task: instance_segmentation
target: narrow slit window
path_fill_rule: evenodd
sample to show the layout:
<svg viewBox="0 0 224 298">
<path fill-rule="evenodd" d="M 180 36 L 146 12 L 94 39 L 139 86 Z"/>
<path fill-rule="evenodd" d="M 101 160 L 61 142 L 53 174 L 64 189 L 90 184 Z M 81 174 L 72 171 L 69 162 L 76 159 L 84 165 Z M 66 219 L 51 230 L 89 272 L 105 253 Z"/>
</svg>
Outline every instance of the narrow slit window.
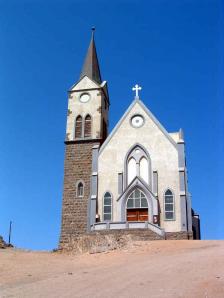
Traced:
<svg viewBox="0 0 224 298">
<path fill-rule="evenodd" d="M 83 197 L 84 193 L 84 187 L 82 182 L 79 182 L 78 184 L 77 193 L 78 197 Z"/>
</svg>

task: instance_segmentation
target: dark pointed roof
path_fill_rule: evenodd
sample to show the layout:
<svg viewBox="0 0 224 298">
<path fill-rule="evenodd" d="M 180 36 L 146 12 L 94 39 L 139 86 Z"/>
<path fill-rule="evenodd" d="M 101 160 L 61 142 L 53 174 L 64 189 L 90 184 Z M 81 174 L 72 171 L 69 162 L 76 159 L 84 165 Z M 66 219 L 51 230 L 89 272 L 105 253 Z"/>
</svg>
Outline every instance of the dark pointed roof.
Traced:
<svg viewBox="0 0 224 298">
<path fill-rule="evenodd" d="M 80 79 L 84 77 L 85 76 L 87 76 L 94 81 L 100 84 L 102 83 L 102 82 L 99 65 L 96 49 L 94 37 L 94 31 L 95 29 L 93 27 L 92 31 L 92 35 L 90 43 L 85 60 L 83 67 L 81 72 Z"/>
</svg>

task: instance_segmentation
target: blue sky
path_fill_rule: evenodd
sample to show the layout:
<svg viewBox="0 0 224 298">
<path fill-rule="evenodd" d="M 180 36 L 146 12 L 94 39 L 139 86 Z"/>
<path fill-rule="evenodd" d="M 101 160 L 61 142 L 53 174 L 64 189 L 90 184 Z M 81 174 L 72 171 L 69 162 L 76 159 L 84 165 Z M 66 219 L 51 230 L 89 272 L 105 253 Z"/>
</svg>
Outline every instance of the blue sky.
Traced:
<svg viewBox="0 0 224 298">
<path fill-rule="evenodd" d="M 182 126 L 185 134 L 189 185 L 194 209 L 201 215 L 202 239 L 224 239 L 223 210 L 224 206 L 221 188 L 223 181 L 223 78 L 223 56 L 224 50 L 223 33 L 223 1 L 213 0 L 192 0 L 108 1 L 45 1 L 4 1 L 0 1 L 0 88 L 1 92 L 0 111 L 1 122 L 0 131 L 1 139 L 0 156 L 0 232 L 7 240 L 9 220 L 13 220 L 12 242 L 18 247 L 34 249 L 51 249 L 57 247 L 60 229 L 63 175 L 64 144 L 67 102 L 67 91 L 71 85 L 77 81 L 90 39 L 90 27 L 96 25 L 96 42 L 103 79 L 108 81 L 111 105 L 110 110 L 110 131 L 133 100 L 132 86 L 137 83 L 142 86 L 141 97 L 143 101 L 169 132 L 176 131 Z"/>
</svg>

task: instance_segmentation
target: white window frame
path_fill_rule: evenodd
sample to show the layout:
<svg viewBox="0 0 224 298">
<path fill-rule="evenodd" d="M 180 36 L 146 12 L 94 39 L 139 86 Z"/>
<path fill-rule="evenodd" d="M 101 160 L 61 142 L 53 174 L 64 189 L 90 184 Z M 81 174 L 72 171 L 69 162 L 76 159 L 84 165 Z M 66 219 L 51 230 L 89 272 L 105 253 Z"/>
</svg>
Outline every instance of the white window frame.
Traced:
<svg viewBox="0 0 224 298">
<path fill-rule="evenodd" d="M 144 192 L 137 187 L 137 188 L 134 189 L 128 197 L 126 204 L 126 209 L 149 209 L 148 202 L 147 198 Z M 139 198 L 134 196 L 132 197 L 134 198 L 130 198 L 130 197 L 137 189 L 140 193 L 140 194 Z M 129 199 L 132 199 L 133 201 L 133 207 L 128 207 L 128 203 Z M 142 208 L 142 199 L 145 199 L 147 203 L 147 207 L 143 206 Z M 136 208 L 135 203 L 135 202 L 138 198 L 140 200 L 140 204 L 139 208 L 138 205 Z"/>
<path fill-rule="evenodd" d="M 164 193 L 164 220 L 167 221 L 174 221 L 176 220 L 175 215 L 175 198 L 174 193 L 169 187 Z M 166 203 L 166 198 L 167 196 L 171 197 L 171 195 L 166 195 L 166 194 L 168 190 L 172 193 L 173 202 L 172 203 Z M 166 218 L 166 212 L 173 212 L 173 217 L 171 218 Z M 173 209 L 169 211 L 166 211 L 166 206 L 167 204 L 169 205 L 173 205 Z"/>
<path fill-rule="evenodd" d="M 103 221 L 107 222 L 111 222 L 113 217 L 113 197 L 111 192 L 110 191 L 106 191 L 103 196 L 103 208 L 102 212 L 103 216 Z M 109 205 L 105 205 L 104 201 L 105 197 L 105 196 L 108 192 L 110 194 L 111 204 Z M 111 207 L 111 211 L 110 213 L 106 212 L 106 213 L 104 212 L 104 208 L 105 206 L 109 206 Z M 110 220 L 106 219 L 105 221 L 105 214 L 110 214 L 111 215 L 111 219 Z"/>
<path fill-rule="evenodd" d="M 139 144 L 136 144 L 135 146 L 131 148 L 131 149 L 126 157 L 125 170 L 126 186 L 127 186 L 132 182 L 130 182 L 128 177 L 129 175 L 129 162 L 131 159 L 132 158 L 135 160 L 136 164 L 136 177 L 140 177 L 144 180 L 144 181 L 147 185 L 151 186 L 152 173 L 151 172 L 151 161 L 149 156 L 145 149 Z M 145 158 L 148 164 L 147 170 L 148 172 L 148 181 L 145 181 L 144 179 L 140 174 L 140 162 L 143 157 Z M 138 154 L 136 154 L 136 150 L 138 150 L 141 152 Z"/>
</svg>

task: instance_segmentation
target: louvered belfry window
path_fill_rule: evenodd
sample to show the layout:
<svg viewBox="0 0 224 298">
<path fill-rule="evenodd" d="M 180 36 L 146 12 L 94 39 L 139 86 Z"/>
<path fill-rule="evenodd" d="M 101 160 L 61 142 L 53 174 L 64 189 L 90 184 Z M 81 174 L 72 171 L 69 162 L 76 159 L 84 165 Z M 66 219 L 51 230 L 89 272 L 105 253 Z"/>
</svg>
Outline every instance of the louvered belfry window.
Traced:
<svg viewBox="0 0 224 298">
<path fill-rule="evenodd" d="M 91 137 L 91 116 L 89 115 L 88 114 L 85 118 L 85 122 L 84 133 L 84 137 L 86 138 Z"/>
<path fill-rule="evenodd" d="M 82 118 L 80 115 L 76 118 L 75 129 L 75 138 L 81 138 L 82 136 Z"/>
</svg>

